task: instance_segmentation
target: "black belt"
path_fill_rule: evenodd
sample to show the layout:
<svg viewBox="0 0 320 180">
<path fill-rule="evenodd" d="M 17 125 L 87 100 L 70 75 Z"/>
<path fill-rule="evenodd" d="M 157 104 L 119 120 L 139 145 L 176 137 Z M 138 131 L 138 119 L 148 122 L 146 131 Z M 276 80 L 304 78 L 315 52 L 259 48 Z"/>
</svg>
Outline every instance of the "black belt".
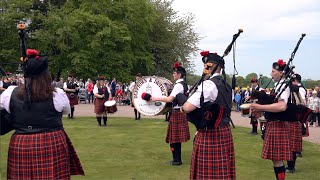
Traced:
<svg viewBox="0 0 320 180">
<path fill-rule="evenodd" d="M 42 128 L 30 126 L 26 126 L 28 127 L 21 128 L 17 128 L 15 133 L 18 134 L 32 134 L 39 133 L 52 132 L 60 130 L 63 130 L 64 129 L 63 126 L 56 127 L 52 128 Z"/>
</svg>

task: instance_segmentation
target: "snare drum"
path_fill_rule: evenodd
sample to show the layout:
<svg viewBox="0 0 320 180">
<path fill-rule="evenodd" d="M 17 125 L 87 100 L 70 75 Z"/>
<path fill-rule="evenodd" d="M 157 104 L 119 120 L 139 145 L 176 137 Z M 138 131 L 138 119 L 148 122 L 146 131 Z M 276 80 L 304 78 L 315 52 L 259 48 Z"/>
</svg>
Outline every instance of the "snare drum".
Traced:
<svg viewBox="0 0 320 180">
<path fill-rule="evenodd" d="M 170 111 L 172 108 L 172 103 L 167 103 L 158 101 L 156 102 L 150 101 L 146 101 L 141 98 L 142 93 L 146 92 L 147 93 L 151 94 L 151 96 L 159 97 L 162 96 L 169 96 L 173 88 L 173 83 L 169 80 L 165 78 L 161 77 L 153 76 L 143 76 L 142 78 L 137 81 L 133 89 L 132 98 L 132 102 L 134 106 L 141 114 L 146 115 L 163 115 Z"/>
<path fill-rule="evenodd" d="M 242 116 L 249 117 L 250 115 L 250 104 L 242 104 L 240 107 L 242 115 Z"/>
<path fill-rule="evenodd" d="M 116 101 L 114 100 L 108 100 L 110 101 L 106 101 L 104 104 L 108 113 L 113 113 L 117 112 L 117 110 Z"/>
</svg>

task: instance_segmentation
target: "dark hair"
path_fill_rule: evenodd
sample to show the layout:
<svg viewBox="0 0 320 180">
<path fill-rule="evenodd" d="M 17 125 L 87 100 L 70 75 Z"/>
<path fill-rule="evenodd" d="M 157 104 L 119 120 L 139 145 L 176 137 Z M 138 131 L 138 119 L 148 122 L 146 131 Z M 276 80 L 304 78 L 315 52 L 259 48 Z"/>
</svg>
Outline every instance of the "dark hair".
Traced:
<svg viewBox="0 0 320 180">
<path fill-rule="evenodd" d="M 46 71 L 45 71 L 41 73 L 36 76 L 34 76 L 31 78 L 25 78 L 25 82 L 27 86 L 28 87 L 31 83 L 31 88 L 30 95 L 32 102 L 43 102 L 53 98 L 53 93 L 55 90 L 55 88 L 51 85 L 52 79 L 47 69 Z M 17 96 L 20 100 L 24 100 L 24 96 L 26 91 L 25 87 L 27 87 L 25 85 L 21 85 L 19 88 L 19 92 L 18 92 Z"/>
</svg>

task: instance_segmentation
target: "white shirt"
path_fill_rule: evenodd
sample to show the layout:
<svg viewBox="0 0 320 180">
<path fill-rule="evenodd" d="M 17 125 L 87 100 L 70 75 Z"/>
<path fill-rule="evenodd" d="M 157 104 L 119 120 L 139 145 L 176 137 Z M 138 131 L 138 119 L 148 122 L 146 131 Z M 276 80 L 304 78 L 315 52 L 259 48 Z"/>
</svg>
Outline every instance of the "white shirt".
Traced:
<svg viewBox="0 0 320 180">
<path fill-rule="evenodd" d="M 93 91 L 94 94 L 98 93 L 98 89 L 97 85 L 95 85 Z M 106 86 L 109 93 L 110 95 L 111 93 L 111 92 L 108 86 Z"/>
<path fill-rule="evenodd" d="M 59 88 L 55 88 L 56 92 L 53 92 L 53 103 L 55 108 L 58 112 L 62 112 L 64 114 L 70 114 L 71 110 L 70 109 L 70 103 L 68 98 L 63 90 Z M 8 113 L 12 113 L 10 111 L 10 101 L 13 90 L 18 86 L 9 86 L 0 96 L 0 109 L 5 109 Z"/>
<path fill-rule="evenodd" d="M 182 84 L 179 82 L 183 82 L 185 80 L 181 79 L 178 79 L 175 83 L 175 84 L 172 91 L 169 96 L 176 97 L 176 95 L 180 93 L 184 93 L 184 89 Z M 176 105 L 178 106 L 173 107 L 176 108 L 180 108 L 180 106 Z"/>
<path fill-rule="evenodd" d="M 290 92 L 289 85 L 283 92 L 279 98 L 277 99 L 280 100 L 284 100 L 285 104 L 286 103 L 287 105 L 288 99 L 290 96 Z M 280 91 L 277 90 L 281 87 L 280 86 L 284 80 L 279 80 L 281 81 L 277 83 L 275 88 L 275 92 L 281 92 L 285 85 L 282 86 Z"/>
<path fill-rule="evenodd" d="M 3 86 L 3 81 L 0 80 L 0 88 L 4 87 Z"/>
<path fill-rule="evenodd" d="M 200 98 L 202 90 L 202 85 L 203 83 L 203 88 L 204 102 L 209 102 L 207 101 L 213 102 L 215 101 L 218 95 L 218 91 L 217 87 L 214 82 L 209 79 L 204 81 L 198 86 L 198 88 L 194 94 L 190 97 L 189 98 L 187 101 L 193 105 L 199 108 L 200 108 Z M 210 78 L 221 75 L 219 74 L 221 73 L 214 73 Z"/>
<path fill-rule="evenodd" d="M 135 82 L 132 82 L 129 87 L 129 91 L 132 92 L 135 85 Z"/>
<path fill-rule="evenodd" d="M 306 98 L 306 92 L 304 88 L 303 87 L 299 87 L 299 93 L 302 99 L 305 100 Z M 298 86 L 301 86 L 301 84 L 298 84 Z"/>
</svg>

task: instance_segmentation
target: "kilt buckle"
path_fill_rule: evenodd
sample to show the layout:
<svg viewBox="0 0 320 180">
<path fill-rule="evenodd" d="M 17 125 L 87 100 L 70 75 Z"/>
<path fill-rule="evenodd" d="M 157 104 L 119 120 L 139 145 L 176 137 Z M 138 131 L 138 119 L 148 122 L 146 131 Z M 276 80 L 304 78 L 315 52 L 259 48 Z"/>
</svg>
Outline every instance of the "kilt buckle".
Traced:
<svg viewBox="0 0 320 180">
<path fill-rule="evenodd" d="M 30 130 L 34 128 L 32 126 L 28 126 L 29 131 Z"/>
</svg>

